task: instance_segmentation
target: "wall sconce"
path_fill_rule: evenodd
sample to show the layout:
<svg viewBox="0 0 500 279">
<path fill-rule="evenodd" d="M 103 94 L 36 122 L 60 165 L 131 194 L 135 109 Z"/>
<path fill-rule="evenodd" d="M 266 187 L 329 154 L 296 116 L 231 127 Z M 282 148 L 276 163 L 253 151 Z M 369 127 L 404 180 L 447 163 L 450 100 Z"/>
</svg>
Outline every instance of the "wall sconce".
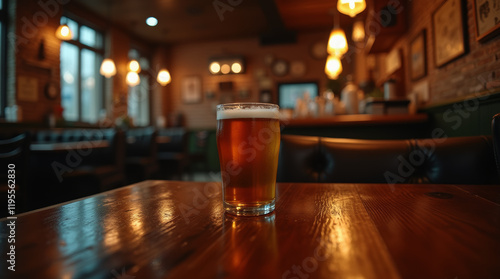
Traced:
<svg viewBox="0 0 500 279">
<path fill-rule="evenodd" d="M 165 69 L 163 69 L 159 71 L 157 78 L 158 83 L 163 86 L 165 86 L 171 82 L 171 77 L 169 71 Z"/>
<path fill-rule="evenodd" d="M 214 57 L 209 60 L 209 72 L 214 75 L 239 74 L 245 73 L 245 66 L 243 57 Z"/>
</svg>

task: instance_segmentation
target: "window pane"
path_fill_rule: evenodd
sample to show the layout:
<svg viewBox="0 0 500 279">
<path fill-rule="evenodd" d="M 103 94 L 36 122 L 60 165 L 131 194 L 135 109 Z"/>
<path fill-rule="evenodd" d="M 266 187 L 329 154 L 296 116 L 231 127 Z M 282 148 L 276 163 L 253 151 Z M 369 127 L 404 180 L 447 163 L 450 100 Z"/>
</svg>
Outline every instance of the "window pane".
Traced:
<svg viewBox="0 0 500 279">
<path fill-rule="evenodd" d="M 102 43 L 103 39 L 101 34 L 90 28 L 86 26 L 82 25 L 80 29 L 80 42 L 86 45 L 97 48 L 102 48 Z"/>
<path fill-rule="evenodd" d="M 63 114 L 64 119 L 70 121 L 78 121 L 78 47 L 68 43 L 62 41 L 60 50 L 61 54 L 61 104 L 64 109 Z"/>
<path fill-rule="evenodd" d="M 102 77 L 98 72 L 98 68 L 102 60 L 102 57 L 94 52 L 83 48 L 81 52 L 82 57 L 81 72 L 81 99 L 82 117 L 82 121 L 92 123 L 96 123 L 98 120 L 100 110 L 102 107 Z"/>
<path fill-rule="evenodd" d="M 67 24 L 73 34 L 73 40 L 77 40 L 78 38 L 78 23 L 66 17 L 61 17 L 60 25 L 61 24 Z"/>
<path fill-rule="evenodd" d="M 136 86 L 129 89 L 128 102 L 128 114 L 133 120 L 134 125 L 139 126 L 146 126 L 150 124 L 149 117 L 150 110 L 149 93 L 149 78 L 145 75 L 140 75 L 140 84 Z"/>
</svg>

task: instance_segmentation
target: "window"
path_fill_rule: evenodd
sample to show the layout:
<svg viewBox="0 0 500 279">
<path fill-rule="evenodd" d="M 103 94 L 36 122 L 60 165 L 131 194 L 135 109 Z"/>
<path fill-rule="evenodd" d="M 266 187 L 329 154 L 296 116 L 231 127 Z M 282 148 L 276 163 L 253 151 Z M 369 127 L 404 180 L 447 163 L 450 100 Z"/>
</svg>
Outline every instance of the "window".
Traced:
<svg viewBox="0 0 500 279">
<path fill-rule="evenodd" d="M 6 5 L 6 0 L 0 0 L 0 117 L 4 117 L 6 104 L 7 95 L 6 80 L 6 48 L 7 44 L 6 35 L 7 14 Z"/>
<path fill-rule="evenodd" d="M 98 121 L 100 112 L 104 107 L 104 79 L 99 73 L 99 67 L 102 62 L 104 53 L 103 36 L 100 32 L 69 18 L 63 17 L 60 23 L 65 23 L 69 26 L 73 33 L 73 40 L 62 42 L 60 51 L 61 53 L 61 104 L 64 109 L 63 114 L 65 120 L 70 121 L 79 121 L 91 123 L 95 123 Z"/>
<path fill-rule="evenodd" d="M 139 85 L 133 87 L 129 87 L 128 102 L 128 116 L 133 119 L 134 126 L 148 126 L 150 123 L 150 74 L 149 60 L 145 58 L 138 59 L 141 68 L 141 72 L 139 73 L 140 81 Z M 140 56 L 136 50 L 131 50 L 128 57 L 135 57 Z"/>
</svg>

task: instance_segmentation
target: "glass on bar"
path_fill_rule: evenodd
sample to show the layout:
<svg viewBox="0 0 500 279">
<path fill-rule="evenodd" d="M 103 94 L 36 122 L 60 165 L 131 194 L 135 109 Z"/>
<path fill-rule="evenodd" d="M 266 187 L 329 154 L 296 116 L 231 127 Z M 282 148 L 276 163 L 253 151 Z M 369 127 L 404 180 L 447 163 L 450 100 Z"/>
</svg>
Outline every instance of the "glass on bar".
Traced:
<svg viewBox="0 0 500 279">
<path fill-rule="evenodd" d="M 276 183 L 280 138 L 279 105 L 260 103 L 231 103 L 217 105 L 217 143 L 221 169 L 224 210 L 228 213 L 238 215 L 263 215 L 271 212 L 275 209 Z"/>
</svg>

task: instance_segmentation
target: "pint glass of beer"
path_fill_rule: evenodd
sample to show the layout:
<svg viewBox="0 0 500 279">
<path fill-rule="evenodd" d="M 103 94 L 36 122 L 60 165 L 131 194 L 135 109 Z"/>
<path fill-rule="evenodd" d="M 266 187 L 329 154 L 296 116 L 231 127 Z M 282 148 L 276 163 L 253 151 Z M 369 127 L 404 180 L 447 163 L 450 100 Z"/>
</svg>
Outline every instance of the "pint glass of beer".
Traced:
<svg viewBox="0 0 500 279">
<path fill-rule="evenodd" d="M 224 209 L 227 213 L 238 215 L 262 215 L 272 212 L 275 207 L 276 180 L 280 140 L 279 107 L 273 104 L 257 103 L 233 103 L 229 104 L 222 104 L 217 106 L 217 142 L 221 171 Z"/>
</svg>

